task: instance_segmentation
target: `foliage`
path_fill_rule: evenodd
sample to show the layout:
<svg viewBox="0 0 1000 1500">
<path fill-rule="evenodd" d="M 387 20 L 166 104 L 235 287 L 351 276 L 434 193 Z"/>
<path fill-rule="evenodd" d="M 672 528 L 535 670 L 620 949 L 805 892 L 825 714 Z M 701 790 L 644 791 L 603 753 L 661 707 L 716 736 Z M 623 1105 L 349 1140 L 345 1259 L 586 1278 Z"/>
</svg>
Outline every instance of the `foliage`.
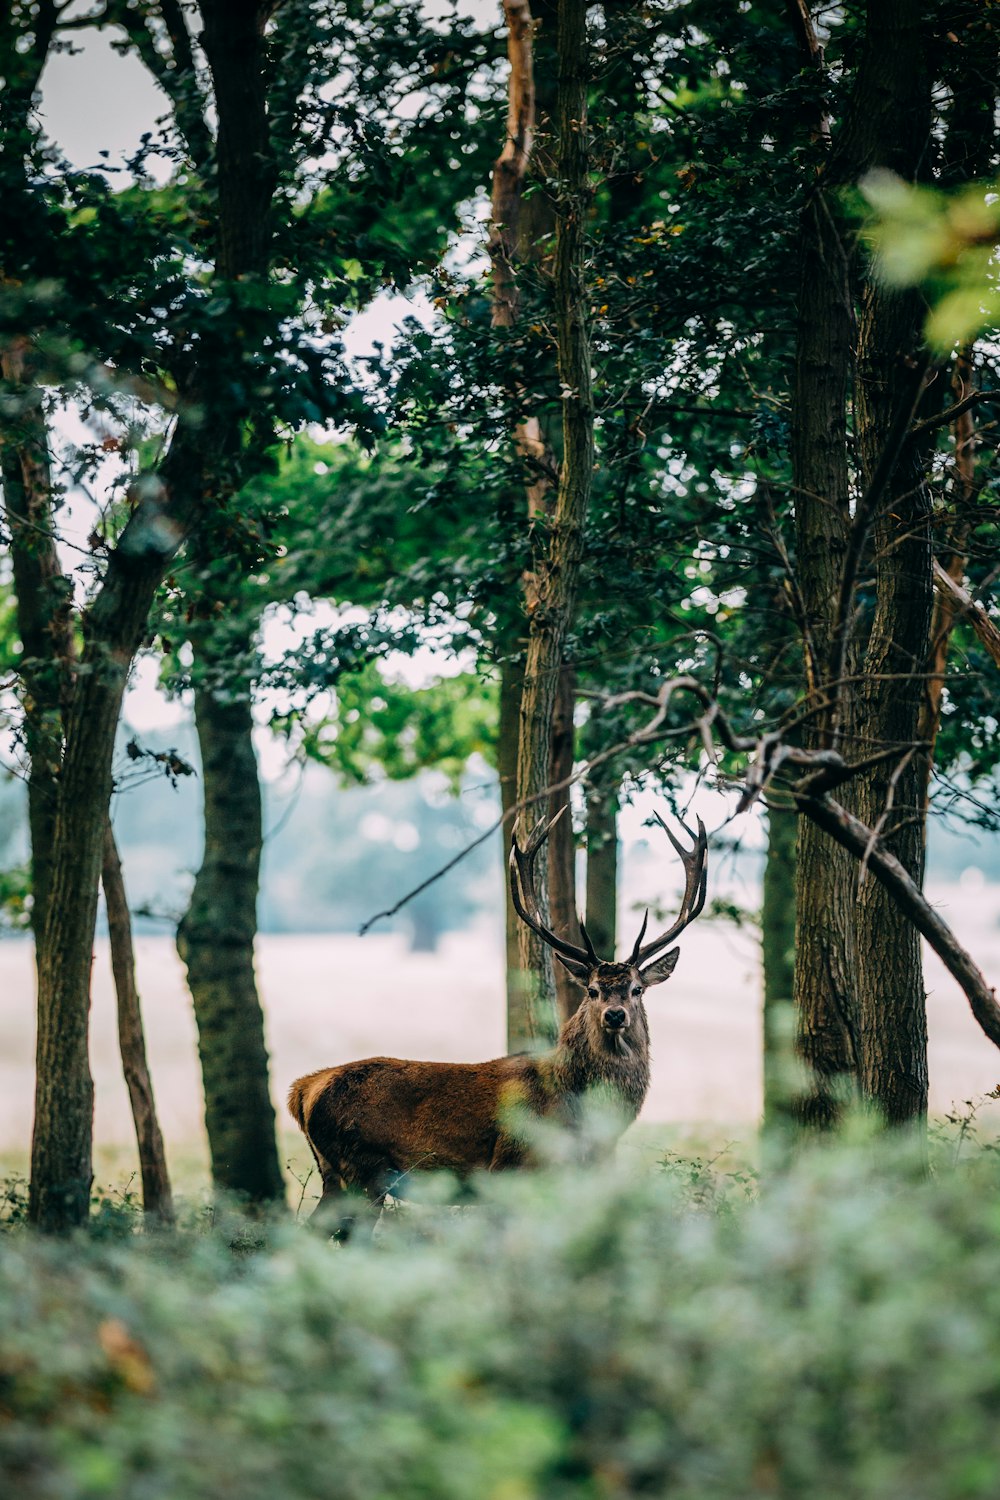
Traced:
<svg viewBox="0 0 1000 1500">
<path fill-rule="evenodd" d="M 31 886 L 30 869 L 26 863 L 0 870 L 0 930 L 27 930 L 30 924 L 30 902 Z"/>
<path fill-rule="evenodd" d="M 996 183 L 972 183 L 952 192 L 908 184 L 889 173 L 871 174 L 862 187 L 875 216 L 869 233 L 878 252 L 880 272 L 890 285 L 923 287 L 932 303 L 925 330 L 929 344 L 941 355 L 993 328 L 1000 317 L 1000 292 L 996 278 L 995 257 L 1000 234 L 1000 205 Z"/>
<path fill-rule="evenodd" d="M 435 769 L 445 776 L 453 793 L 458 796 L 470 758 L 476 754 L 491 762 L 495 756 L 497 699 L 489 684 L 468 673 L 444 679 L 418 690 L 383 676 L 373 663 L 358 673 L 343 679 L 337 689 L 335 713 L 318 725 L 308 724 L 303 731 L 302 749 L 310 757 L 332 768 L 346 784 L 367 784 L 374 776 L 400 780 L 415 776 L 420 770 Z"/>
<path fill-rule="evenodd" d="M 0 1482 L 21 1500 L 73 1497 L 267 1497 L 420 1500 L 629 1500 L 639 1494 L 685 1500 L 842 1495 L 862 1500 L 992 1500 L 1000 1480 L 1000 1288 L 996 1274 L 1000 1221 L 991 1165 L 970 1158 L 967 1169 L 922 1181 L 906 1161 L 875 1167 L 868 1151 L 840 1148 L 767 1174 L 759 1197 L 728 1193 L 723 1213 L 710 1198 L 675 1189 L 676 1172 L 636 1181 L 619 1170 L 489 1182 L 489 1206 L 447 1216 L 417 1237 L 395 1228 L 375 1247 L 331 1247 L 299 1229 L 240 1225 L 222 1214 L 195 1219 L 178 1235 L 45 1244 L 12 1230 L 0 1259 Z"/>
</svg>

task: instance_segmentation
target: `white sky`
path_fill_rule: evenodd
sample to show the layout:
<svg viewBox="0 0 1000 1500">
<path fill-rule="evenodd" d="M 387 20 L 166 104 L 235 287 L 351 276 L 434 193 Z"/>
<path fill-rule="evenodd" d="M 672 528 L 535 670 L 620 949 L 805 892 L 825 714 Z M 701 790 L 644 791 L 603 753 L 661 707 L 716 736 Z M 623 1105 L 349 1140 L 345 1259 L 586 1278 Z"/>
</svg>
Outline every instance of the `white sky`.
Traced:
<svg viewBox="0 0 1000 1500">
<path fill-rule="evenodd" d="M 41 114 L 45 131 L 73 166 L 80 168 L 117 168 L 139 147 L 143 133 L 155 131 L 157 119 L 166 112 L 165 100 L 135 56 L 116 52 L 111 43 L 116 32 L 110 28 L 74 41 L 72 52 L 51 55 L 43 76 Z M 421 292 L 408 299 L 383 293 L 365 312 L 354 318 L 344 334 L 348 357 L 355 360 L 373 352 L 375 342 L 389 343 L 401 319 L 407 315 L 432 316 L 431 304 Z M 168 702 L 158 688 L 156 662 L 147 658 L 136 663 L 124 710 L 128 723 L 140 732 L 172 728 L 188 715 L 186 706 Z M 434 675 L 449 675 L 465 666 L 428 648 L 409 658 L 390 659 L 389 670 L 415 686 Z M 84 495 L 71 496 L 60 521 L 67 545 L 84 546 L 93 522 L 93 507 Z M 266 779 L 280 777 L 286 766 L 286 751 L 265 731 L 260 732 L 257 747 Z M 302 632 L 276 619 L 267 629 L 264 643 L 269 654 L 281 653 L 301 639 Z M 55 423 L 61 436 L 68 442 L 92 441 L 93 435 L 71 411 Z M 335 610 L 319 605 L 304 628 L 311 629 L 334 620 Z M 261 705 L 261 716 L 266 719 L 271 705 Z"/>
</svg>

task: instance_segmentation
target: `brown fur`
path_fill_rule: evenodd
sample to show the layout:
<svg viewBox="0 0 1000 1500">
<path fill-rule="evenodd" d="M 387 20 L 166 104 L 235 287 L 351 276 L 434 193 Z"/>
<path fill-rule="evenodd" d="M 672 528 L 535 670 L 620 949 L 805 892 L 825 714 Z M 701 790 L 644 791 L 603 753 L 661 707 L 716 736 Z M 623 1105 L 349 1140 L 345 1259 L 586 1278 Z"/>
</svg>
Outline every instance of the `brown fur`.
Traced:
<svg viewBox="0 0 1000 1500">
<path fill-rule="evenodd" d="M 325 1218 L 347 1188 L 360 1188 L 376 1213 L 398 1177 L 419 1169 L 447 1169 L 463 1177 L 477 1170 L 497 1170 L 525 1165 L 529 1149 L 509 1127 L 509 1113 L 517 1107 L 573 1126 L 583 1097 L 594 1088 L 605 1090 L 621 1113 L 622 1130 L 637 1117 L 649 1085 L 649 1035 L 642 995 L 647 984 L 666 978 L 676 960 L 676 951 L 642 975 L 630 964 L 600 963 L 587 975 L 584 1000 L 562 1029 L 554 1050 L 538 1056 L 519 1054 L 473 1064 L 423 1062 L 377 1057 L 320 1070 L 294 1081 L 288 1099 L 290 1111 L 305 1134 L 322 1176 L 323 1193 L 317 1214 Z M 618 1031 L 610 1031 L 605 1015 L 624 1010 L 626 1022 Z"/>
</svg>

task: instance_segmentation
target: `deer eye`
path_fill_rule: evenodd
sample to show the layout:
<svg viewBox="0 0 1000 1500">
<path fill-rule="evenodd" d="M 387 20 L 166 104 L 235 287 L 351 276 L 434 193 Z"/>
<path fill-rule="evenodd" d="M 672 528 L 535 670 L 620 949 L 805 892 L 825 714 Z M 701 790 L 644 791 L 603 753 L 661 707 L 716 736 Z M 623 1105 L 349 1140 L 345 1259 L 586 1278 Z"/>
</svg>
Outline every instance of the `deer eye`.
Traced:
<svg viewBox="0 0 1000 1500">
<path fill-rule="evenodd" d="M 631 993 L 633 998 L 637 998 L 641 996 L 642 992 L 642 987 L 638 985 L 633 987 Z"/>
<path fill-rule="evenodd" d="M 599 991 L 597 987 L 592 986 L 588 988 L 588 993 L 590 997 L 595 999 L 599 997 Z"/>
</svg>

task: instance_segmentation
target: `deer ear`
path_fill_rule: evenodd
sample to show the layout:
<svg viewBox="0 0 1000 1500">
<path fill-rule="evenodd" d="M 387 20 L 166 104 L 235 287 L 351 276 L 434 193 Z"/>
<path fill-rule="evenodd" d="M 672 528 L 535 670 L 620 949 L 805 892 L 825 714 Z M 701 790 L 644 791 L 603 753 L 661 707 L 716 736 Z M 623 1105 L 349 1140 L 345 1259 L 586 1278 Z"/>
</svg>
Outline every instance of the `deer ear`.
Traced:
<svg viewBox="0 0 1000 1500">
<path fill-rule="evenodd" d="M 671 976 L 679 957 L 679 948 L 675 948 L 640 972 L 640 978 L 646 987 L 661 983 Z"/>
<path fill-rule="evenodd" d="M 585 985 L 589 977 L 591 971 L 589 966 L 555 952 L 555 957 L 581 985 Z"/>
</svg>

